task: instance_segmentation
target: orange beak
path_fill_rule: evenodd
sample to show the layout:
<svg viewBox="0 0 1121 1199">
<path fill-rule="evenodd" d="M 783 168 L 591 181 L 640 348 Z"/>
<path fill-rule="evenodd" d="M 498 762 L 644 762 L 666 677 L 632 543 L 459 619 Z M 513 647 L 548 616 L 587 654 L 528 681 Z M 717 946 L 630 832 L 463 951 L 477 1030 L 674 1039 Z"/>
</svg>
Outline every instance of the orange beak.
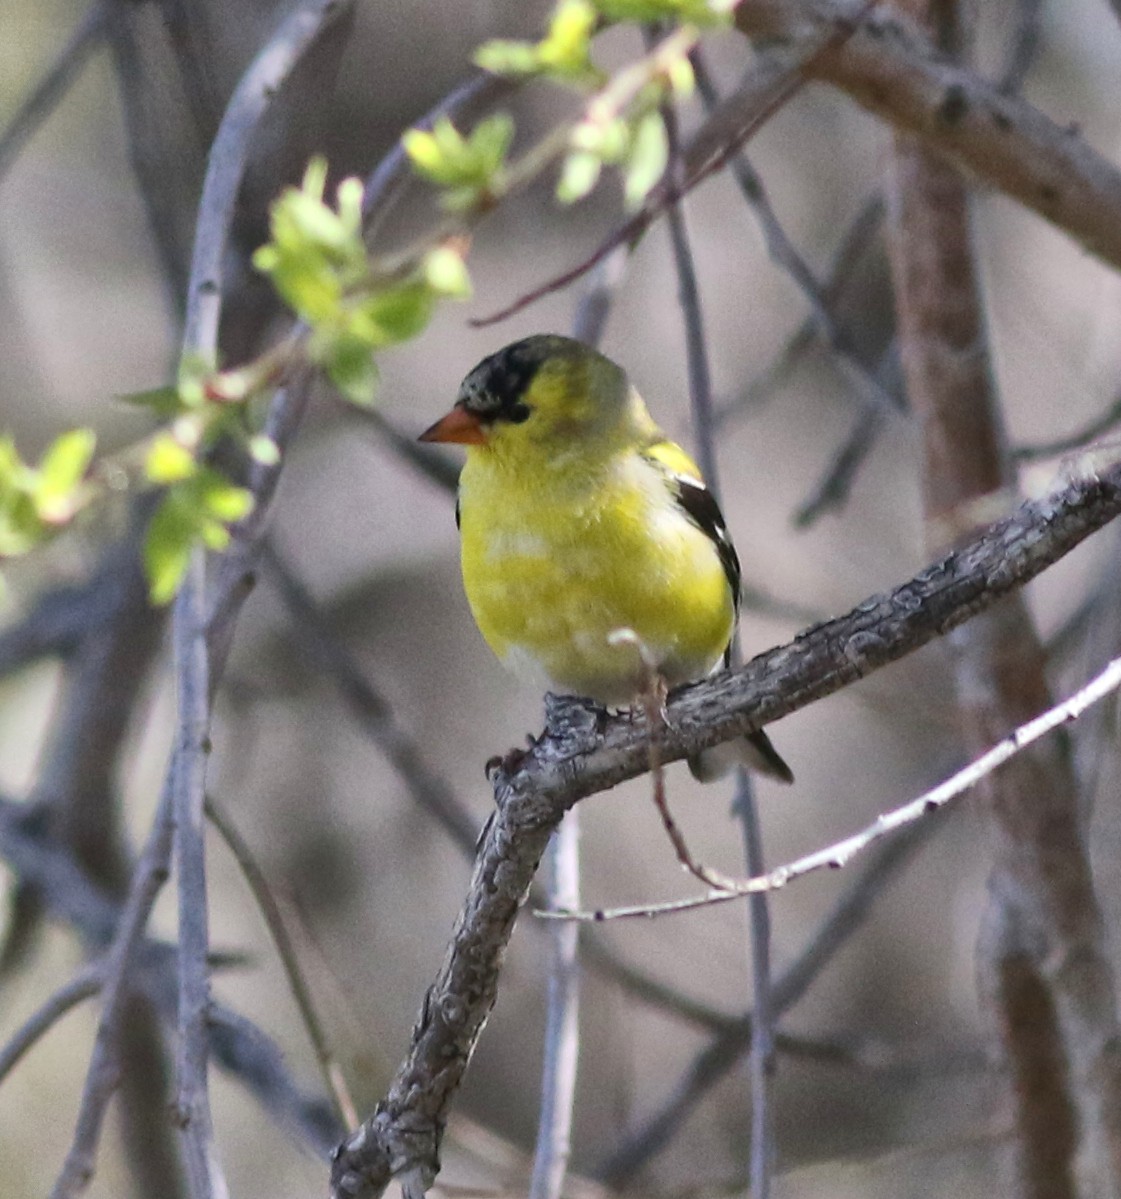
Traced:
<svg viewBox="0 0 1121 1199">
<path fill-rule="evenodd" d="M 422 442 L 449 443 L 468 445 L 481 445 L 486 443 L 485 429 L 478 416 L 464 407 L 458 405 L 446 415 L 435 423 L 419 436 L 418 440 Z"/>
</svg>

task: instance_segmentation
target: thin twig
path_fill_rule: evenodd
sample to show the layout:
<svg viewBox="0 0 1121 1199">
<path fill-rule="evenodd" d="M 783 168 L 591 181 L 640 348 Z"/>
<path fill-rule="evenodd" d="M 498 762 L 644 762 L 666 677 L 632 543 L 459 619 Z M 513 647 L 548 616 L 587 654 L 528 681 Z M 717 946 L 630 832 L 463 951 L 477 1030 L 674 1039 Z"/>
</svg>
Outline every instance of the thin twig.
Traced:
<svg viewBox="0 0 1121 1199">
<path fill-rule="evenodd" d="M 752 1006 L 757 1015 L 753 1027 L 750 1067 L 751 1110 L 750 1171 L 752 1195 L 757 1199 L 768 1199 L 770 1191 L 771 1135 L 769 1068 L 773 1051 L 770 991 L 770 914 L 765 896 L 752 899 L 748 912 L 750 956 L 752 971 Z M 721 493 L 715 442 L 715 423 L 708 349 L 696 270 L 682 204 L 674 203 L 667 214 L 686 340 L 690 401 L 694 438 L 705 482 L 719 503 Z M 739 820 L 749 875 L 763 870 L 764 856 L 761 831 L 751 781 L 742 766 L 737 772 L 732 812 Z M 662 107 L 669 146 L 669 176 L 675 183 L 683 166 L 675 111 L 669 102 Z M 770 227 L 776 246 L 783 235 L 764 197 L 762 210 L 771 214 Z M 738 637 L 734 639 L 729 665 L 740 665 Z M 732 161 L 746 167 L 746 160 L 737 154 Z"/>
<path fill-rule="evenodd" d="M 771 992 L 773 1018 L 776 1022 L 794 1007 L 837 954 L 863 924 L 875 902 L 936 825 L 922 821 L 886 843 L 875 853 L 792 963 L 775 979 Z M 753 1046 L 754 1014 L 750 1012 L 726 1024 L 696 1056 L 663 1104 L 643 1121 L 595 1172 L 616 1189 L 626 1187 L 635 1174 L 683 1128 L 690 1112 Z M 786 1038 L 776 1033 L 776 1046 L 781 1048 Z"/>
<path fill-rule="evenodd" d="M 875 241 L 883 220 L 885 209 L 882 195 L 878 192 L 866 201 L 842 237 L 821 287 L 822 298 L 831 314 L 836 312 L 857 268 L 864 260 Z M 766 369 L 748 385 L 744 393 L 722 406 L 717 413 L 718 427 L 730 418 L 755 409 L 763 403 L 820 334 L 820 326 L 811 312 L 787 341 Z"/>
<path fill-rule="evenodd" d="M 83 1001 L 99 992 L 104 982 L 104 968 L 99 962 L 86 966 L 70 981 L 57 989 L 9 1038 L 0 1048 L 0 1082 L 2 1082 L 24 1055 L 69 1011 Z"/>
<path fill-rule="evenodd" d="M 628 965 L 599 935 L 590 926 L 582 925 L 581 930 L 580 950 L 582 961 L 625 990 L 629 996 L 659 1009 L 676 1018 L 710 1032 L 721 1032 L 738 1019 L 689 996 Z"/>
<path fill-rule="evenodd" d="M 808 528 L 827 512 L 835 511 L 847 501 L 859 469 L 873 448 L 884 423 L 883 413 L 878 409 L 867 408 L 858 415 L 847 438 L 835 453 L 830 463 L 811 493 L 798 507 L 792 520 L 796 528 Z"/>
<path fill-rule="evenodd" d="M 434 448 L 417 442 L 415 431 L 411 434 L 403 432 L 380 410 L 347 404 L 344 411 L 346 416 L 364 428 L 374 430 L 378 438 L 390 446 L 399 459 L 411 466 L 441 490 L 454 495 L 457 489 L 461 464 Z"/>
<path fill-rule="evenodd" d="M 630 247 L 620 246 L 601 261 L 589 277 L 588 284 L 580 299 L 573 320 L 573 337 L 589 345 L 597 346 L 601 343 L 609 313 L 619 286 L 624 276 L 630 257 Z"/>
<path fill-rule="evenodd" d="M 78 77 L 92 54 L 99 46 L 105 34 L 106 20 L 104 0 L 93 0 L 66 44 L 0 134 L 0 182 L 5 177 L 28 141 L 54 110 Z"/>
<path fill-rule="evenodd" d="M 172 763 L 145 848 L 134 870 L 129 892 L 106 962 L 102 1007 L 71 1146 L 51 1193 L 51 1199 L 70 1199 L 84 1190 L 92 1177 L 98 1142 L 108 1104 L 119 1078 L 118 1043 L 121 1011 L 131 988 L 129 980 L 130 965 L 143 936 L 151 908 L 168 875 L 173 829 L 173 796 L 170 778 L 175 768 Z"/>
<path fill-rule="evenodd" d="M 278 901 L 251 849 L 213 794 L 207 794 L 205 806 L 206 814 L 219 832 L 237 863 L 267 926 L 321 1069 L 325 1084 L 334 1104 L 336 1114 L 346 1130 L 354 1129 L 358 1122 L 356 1110 L 340 1066 L 330 1047 L 309 986 Z"/>
<path fill-rule="evenodd" d="M 579 993 L 578 930 L 571 926 L 564 938 L 551 936 L 544 1063 L 541 1084 L 542 1101 L 532 1175 L 528 1193 L 530 1199 L 560 1199 L 571 1151 L 571 1137 L 579 1045 Z M 561 909 L 569 902 L 565 897 L 578 896 L 580 888 L 579 828 L 578 811 L 570 811 L 553 838 L 550 854 L 549 901 Z"/>
<path fill-rule="evenodd" d="M 247 167 L 256 129 L 282 84 L 306 53 L 352 5 L 352 0 L 308 0 L 284 19 L 242 76 L 230 100 L 210 150 L 192 258 L 187 310 L 182 343 L 189 354 L 213 355 L 218 344 L 218 322 L 222 304 L 225 257 L 237 196 Z"/>
<path fill-rule="evenodd" d="M 1078 719 L 1086 709 L 1121 687 L 1121 657 L 1111 662 L 1102 673 L 1064 702 L 1015 730 L 985 754 L 942 783 L 904 805 L 880 815 L 875 822 L 858 833 L 756 877 L 737 881 L 728 879 L 707 895 L 661 904 L 573 912 L 543 911 L 535 913 L 543 918 L 592 922 L 676 913 L 727 901 L 747 895 L 777 890 L 806 875 L 824 869 L 842 869 L 855 856 L 884 837 L 919 820 L 962 795 L 1010 759 L 1054 729 Z"/>
<path fill-rule="evenodd" d="M 888 391 L 852 350 L 844 333 L 831 311 L 830 301 L 805 260 L 789 238 L 771 204 L 763 181 L 744 153 L 737 153 L 729 160 L 729 169 L 742 195 L 756 216 L 772 261 L 789 276 L 809 304 L 810 317 L 820 335 L 830 347 L 839 370 L 863 405 L 872 410 L 896 414 L 900 409 L 899 397 Z M 693 59 L 698 91 L 710 116 L 717 110 L 719 99 L 701 53 L 696 50 Z"/>
<path fill-rule="evenodd" d="M 178 882 L 179 1007 L 178 1018 L 176 1111 L 191 1194 L 199 1199 L 222 1199 L 228 1191 L 214 1153 L 207 1078 L 209 1043 L 207 1030 L 210 1002 L 208 957 L 209 947 L 203 811 L 207 759 L 209 752 L 209 666 L 205 634 L 205 553 L 200 548 L 193 553 L 188 573 L 178 596 L 174 616 L 175 669 L 178 706 L 178 742 L 171 779 L 175 824 L 175 859 Z"/>
<path fill-rule="evenodd" d="M 1118 396 L 1102 413 L 1090 420 L 1079 429 L 1050 441 L 1016 446 L 1011 449 L 1011 455 L 1014 461 L 1021 463 L 1030 463 L 1073 453 L 1087 448 L 1092 442 L 1113 430 L 1121 421 L 1121 396 Z"/>
<path fill-rule="evenodd" d="M 262 546 L 261 555 L 282 600 L 292 618 L 290 626 L 298 649 L 319 665 L 337 685 L 345 703 L 365 731 L 385 755 L 407 787 L 415 803 L 434 818 L 465 853 L 473 855 L 478 836 L 479 819 L 467 808 L 449 785 L 428 765 L 422 746 L 399 724 L 387 700 L 378 692 L 344 645 L 334 636 L 309 591 L 270 540 Z"/>
<path fill-rule="evenodd" d="M 1038 55 L 1041 38 L 1041 20 L 1043 8 L 1043 0 L 1017 0 L 1017 15 L 1012 35 L 1009 39 L 1004 68 L 1000 73 L 998 85 L 1000 90 L 1009 93 L 1018 93 Z"/>
<path fill-rule="evenodd" d="M 26 804 L 0 798 L 0 851 L 15 874 L 29 883 L 54 919 L 71 925 L 90 951 L 102 956 L 109 974 L 108 956 L 124 909 L 76 867 L 71 852 L 29 816 Z M 215 1062 L 247 1087 L 266 1112 L 297 1133 L 310 1149 L 324 1156 L 342 1134 L 325 1101 L 301 1093 L 286 1070 L 280 1050 L 256 1025 L 218 1005 L 212 1005 L 209 1028 Z M 177 1014 L 174 947 L 148 938 L 140 941 L 133 953 L 130 977 L 135 989 L 146 995 L 167 1024 L 174 1026 Z M 218 955 L 212 955 L 212 965 L 220 965 Z"/>
</svg>

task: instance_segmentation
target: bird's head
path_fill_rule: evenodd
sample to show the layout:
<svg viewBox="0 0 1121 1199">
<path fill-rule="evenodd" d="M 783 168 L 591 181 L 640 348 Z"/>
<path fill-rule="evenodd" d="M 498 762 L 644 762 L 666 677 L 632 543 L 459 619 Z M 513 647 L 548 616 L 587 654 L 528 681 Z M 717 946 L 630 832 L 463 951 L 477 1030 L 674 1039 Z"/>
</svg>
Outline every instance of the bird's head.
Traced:
<svg viewBox="0 0 1121 1199">
<path fill-rule="evenodd" d="M 529 456 L 546 462 L 575 451 L 586 455 L 633 439 L 636 430 L 644 432 L 653 426 L 643 404 L 619 365 L 577 340 L 557 335 L 535 335 L 510 345 L 483 360 L 463 380 L 454 409 L 422 434 L 421 441 L 458 443 L 489 450 L 497 456 L 516 455 L 523 461 Z"/>
</svg>

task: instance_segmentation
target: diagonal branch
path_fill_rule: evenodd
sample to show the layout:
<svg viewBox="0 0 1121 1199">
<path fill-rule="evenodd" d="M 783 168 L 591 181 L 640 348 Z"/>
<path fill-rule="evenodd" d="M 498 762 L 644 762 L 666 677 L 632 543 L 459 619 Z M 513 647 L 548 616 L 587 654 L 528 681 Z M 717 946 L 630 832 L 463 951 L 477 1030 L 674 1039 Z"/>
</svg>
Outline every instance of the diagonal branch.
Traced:
<svg viewBox="0 0 1121 1199">
<path fill-rule="evenodd" d="M 924 145 L 976 181 L 1006 194 L 1057 226 L 1109 264 L 1121 267 L 1121 172 L 1088 145 L 1076 130 L 1059 126 L 1031 104 L 939 54 L 913 24 L 880 4 L 869 11 L 852 0 L 742 0 L 736 10 L 736 27 L 754 41 L 820 39 L 830 31 L 846 32 L 805 63 L 807 76 L 835 86 L 867 110 L 900 130 L 917 135 Z"/>
<path fill-rule="evenodd" d="M 407 1174 L 414 1194 L 432 1184 L 438 1168 L 438 1150 L 448 1110 L 496 996 L 500 966 L 516 917 L 550 837 L 566 810 L 579 800 L 644 772 L 649 763 L 649 735 L 657 736 L 660 760 L 669 762 L 746 733 L 836 691 L 921 647 L 1017 590 L 1121 512 L 1121 466 L 1113 465 L 1098 476 L 1077 481 L 1055 494 L 1032 501 L 891 592 L 873 596 L 845 616 L 808 629 L 791 643 L 759 656 L 743 668 L 683 689 L 668 701 L 668 725 L 648 735 L 643 719 L 608 718 L 601 733 L 602 714 L 575 700 L 550 700 L 547 731 L 512 774 L 500 768 L 492 773 L 498 807 L 479 847 L 470 888 L 443 964 L 424 1001 L 407 1058 L 373 1116 L 336 1151 L 332 1174 L 333 1199 L 366 1199 L 383 1191 L 393 1175 Z"/>
<path fill-rule="evenodd" d="M 102 0 L 94 0 L 54 62 L 26 98 L 0 134 L 0 181 L 4 178 L 26 144 L 40 126 L 52 113 L 76 80 L 93 52 L 100 46 L 105 34 L 105 12 Z"/>
</svg>

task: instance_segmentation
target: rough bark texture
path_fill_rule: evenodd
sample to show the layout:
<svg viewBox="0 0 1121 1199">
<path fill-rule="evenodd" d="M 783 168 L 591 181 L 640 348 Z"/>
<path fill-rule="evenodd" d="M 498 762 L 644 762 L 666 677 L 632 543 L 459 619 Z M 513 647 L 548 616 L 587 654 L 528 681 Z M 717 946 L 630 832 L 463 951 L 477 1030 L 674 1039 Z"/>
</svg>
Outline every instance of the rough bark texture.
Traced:
<svg viewBox="0 0 1121 1199">
<path fill-rule="evenodd" d="M 447 1111 L 495 999 L 500 968 L 517 913 L 550 836 L 566 810 L 579 800 L 644 772 L 649 764 L 649 737 L 641 716 L 607 717 L 575 700 L 551 701 L 545 733 L 525 757 L 491 772 L 498 807 L 481 839 L 470 889 L 440 973 L 427 992 L 406 1060 L 376 1113 L 336 1151 L 332 1172 L 332 1195 L 339 1199 L 380 1194 L 393 1176 L 408 1176 L 411 1196 L 428 1187 L 438 1170 L 438 1151 Z M 669 762 L 755 729 L 833 692 L 916 649 L 995 604 L 1121 512 L 1121 465 L 1074 484 L 1058 495 L 1022 504 L 1016 513 L 891 592 L 873 596 L 845 616 L 808 629 L 792 642 L 759 656 L 743 668 L 683 689 L 669 699 L 667 727 L 656 731 L 661 761 Z"/>
</svg>

